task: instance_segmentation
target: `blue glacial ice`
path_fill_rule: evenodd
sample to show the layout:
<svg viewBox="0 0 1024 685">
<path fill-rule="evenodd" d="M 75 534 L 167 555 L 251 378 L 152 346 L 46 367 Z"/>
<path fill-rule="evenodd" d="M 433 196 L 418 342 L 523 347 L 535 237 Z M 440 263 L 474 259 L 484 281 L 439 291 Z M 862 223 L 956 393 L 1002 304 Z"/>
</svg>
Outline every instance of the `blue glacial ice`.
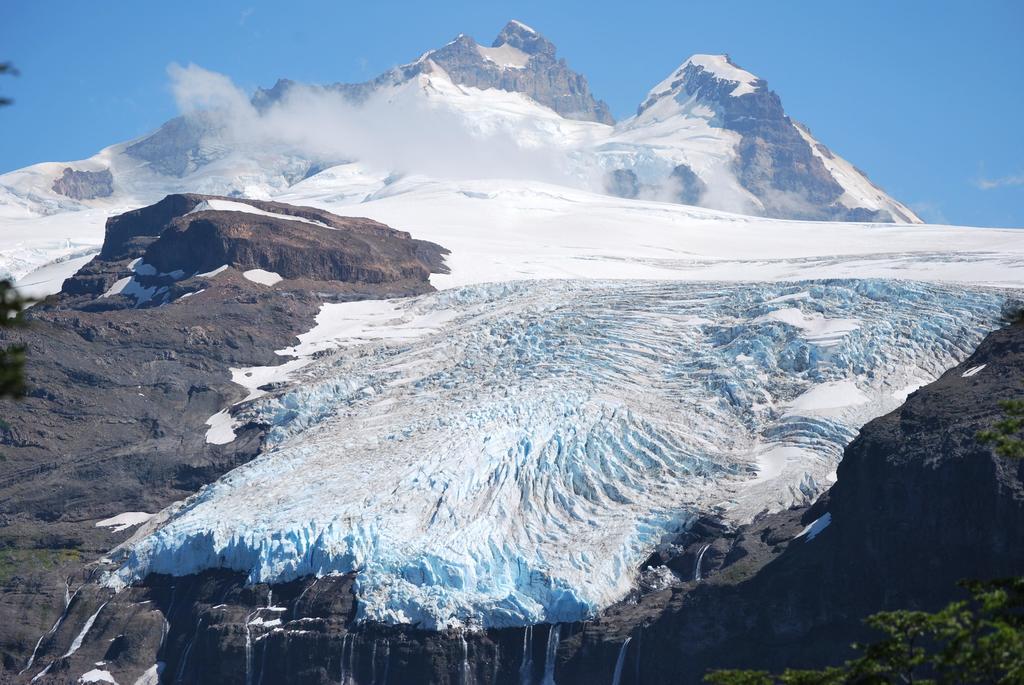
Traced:
<svg viewBox="0 0 1024 685">
<path fill-rule="evenodd" d="M 582 620 L 631 590 L 639 563 L 660 540 L 709 512 L 739 523 L 759 512 L 810 500 L 830 484 L 843 449 L 865 422 L 898 406 L 910 388 L 931 380 L 967 355 L 997 325 L 1004 293 L 897 281 L 866 280 L 752 284 L 556 281 L 470 286 L 390 303 L 377 337 L 364 335 L 358 344 L 328 346 L 278 390 L 235 409 L 237 419 L 270 426 L 264 453 L 167 511 L 159 527 L 128 545 L 108 583 L 118 587 L 155 572 L 182 575 L 220 567 L 246 572 L 253 583 L 355 571 L 359 618 L 428 628 L 514 626 Z M 410 330 L 418 320 L 439 322 L 417 335 L 388 336 L 388 327 Z M 326 305 L 320 323 L 344 314 L 346 305 Z"/>
</svg>

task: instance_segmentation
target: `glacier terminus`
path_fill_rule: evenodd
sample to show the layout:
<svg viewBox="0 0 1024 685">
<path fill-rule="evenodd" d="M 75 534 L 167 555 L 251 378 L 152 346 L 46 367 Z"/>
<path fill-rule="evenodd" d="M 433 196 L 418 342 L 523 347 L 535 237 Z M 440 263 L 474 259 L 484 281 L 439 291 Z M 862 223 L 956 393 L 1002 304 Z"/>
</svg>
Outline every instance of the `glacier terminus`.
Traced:
<svg viewBox="0 0 1024 685">
<path fill-rule="evenodd" d="M 699 516 L 712 513 L 741 524 L 759 512 L 811 501 L 831 483 L 843 449 L 865 422 L 898 406 L 907 394 L 964 357 L 999 317 L 1008 295 L 999 291 L 881 280 L 825 280 L 783 284 L 670 283 L 642 281 L 546 281 L 466 286 L 408 300 L 326 305 L 315 328 L 291 351 L 292 361 L 256 374 L 264 388 L 230 411 L 235 422 L 270 426 L 265 453 L 164 512 L 156 529 L 129 542 L 106 582 L 116 588 L 154 573 L 186 575 L 217 567 L 245 571 L 252 582 L 283 582 L 299 577 L 356 571 L 360 620 L 416 625 L 427 629 L 503 627 L 584 620 L 630 591 L 642 558 L 666 535 L 679 532 Z"/>
</svg>

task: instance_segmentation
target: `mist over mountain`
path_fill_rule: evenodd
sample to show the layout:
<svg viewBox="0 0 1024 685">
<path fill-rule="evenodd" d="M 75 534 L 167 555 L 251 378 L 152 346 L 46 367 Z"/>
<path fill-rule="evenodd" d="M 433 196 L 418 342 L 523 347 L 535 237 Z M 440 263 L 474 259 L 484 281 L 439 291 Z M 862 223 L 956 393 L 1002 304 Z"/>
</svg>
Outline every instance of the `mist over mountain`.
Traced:
<svg viewBox="0 0 1024 685">
<path fill-rule="evenodd" d="M 205 192 L 271 196 L 329 167 L 355 162 L 389 176 L 418 174 L 439 178 L 510 178 L 538 180 L 627 197 L 639 197 L 770 217 L 821 220 L 919 222 L 915 214 L 871 183 L 861 172 L 814 139 L 807 128 L 791 120 L 766 82 L 718 55 L 695 55 L 652 89 L 631 118 L 614 123 L 606 105 L 591 94 L 586 78 L 572 70 L 551 42 L 521 22 L 510 21 L 488 48 L 463 35 L 365 83 L 309 85 L 283 79 L 249 97 L 226 77 L 192 65 L 171 65 L 168 71 L 181 115 L 142 139 L 114 146 L 92 159 L 58 168 L 60 174 L 111 173 L 115 181 L 89 190 L 68 190 L 45 164 L 0 177 L 8 202 L 38 214 L 77 208 L 92 200 L 115 197 L 153 202 L 161 193 L 201 189 Z"/>
</svg>

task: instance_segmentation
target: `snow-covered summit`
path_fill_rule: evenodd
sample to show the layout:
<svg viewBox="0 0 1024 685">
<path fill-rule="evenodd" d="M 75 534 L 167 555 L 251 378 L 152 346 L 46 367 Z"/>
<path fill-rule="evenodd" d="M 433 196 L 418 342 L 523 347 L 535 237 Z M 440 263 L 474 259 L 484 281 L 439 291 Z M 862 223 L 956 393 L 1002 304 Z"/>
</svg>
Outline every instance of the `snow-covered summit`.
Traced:
<svg viewBox="0 0 1024 685">
<path fill-rule="evenodd" d="M 879 189 L 861 172 L 812 137 L 806 127 L 792 120 L 786 113 L 778 95 L 769 89 L 766 81 L 734 63 L 727 55 L 693 55 L 647 93 L 636 114 L 618 126 L 632 142 L 660 142 L 659 156 L 676 164 L 666 175 L 675 183 L 678 201 L 745 213 L 819 220 L 921 222 L 914 212 Z M 643 173 L 651 179 L 652 173 L 625 160 L 616 189 L 623 190 L 623 174 L 630 181 L 624 186 L 644 187 Z M 658 188 L 656 176 L 646 186 Z"/>
<path fill-rule="evenodd" d="M 616 124 L 580 74 L 570 69 L 543 35 L 519 21 L 509 21 L 489 47 L 464 35 L 366 83 L 306 85 L 284 79 L 251 97 L 222 76 L 193 66 L 170 70 L 183 113 L 148 135 L 109 147 L 89 159 L 38 164 L 0 176 L 0 219 L 10 240 L 0 243 L 0 268 L 18 276 L 55 258 L 79 258 L 83 249 L 81 223 L 101 232 L 103 216 L 157 201 L 169 193 L 190 192 L 272 199 L 315 177 L 320 195 L 332 194 L 332 201 L 358 202 L 384 190 L 389 180 L 412 175 L 438 179 L 524 179 L 632 199 L 680 203 L 742 214 L 795 219 L 917 223 L 917 215 L 872 183 L 862 172 L 814 138 L 807 127 L 790 119 L 766 82 L 723 55 L 693 55 L 651 89 L 636 115 Z M 41 232 L 24 227 L 43 216 L 87 211 Z M 188 99 L 194 92 L 216 92 L 215 107 Z"/>
<path fill-rule="evenodd" d="M 641 113 L 659 99 L 669 95 L 683 87 L 686 79 L 701 73 L 707 73 L 716 80 L 736 84 L 729 92 L 729 96 L 738 97 L 753 92 L 763 85 L 763 80 L 732 63 L 728 55 L 697 54 L 688 58 L 674 71 L 650 90 L 638 110 Z"/>
<path fill-rule="evenodd" d="M 491 44 L 495 48 L 505 45 L 513 47 L 529 54 L 542 54 L 554 57 L 556 50 L 555 45 L 534 29 L 516 20 L 510 20 Z"/>
</svg>

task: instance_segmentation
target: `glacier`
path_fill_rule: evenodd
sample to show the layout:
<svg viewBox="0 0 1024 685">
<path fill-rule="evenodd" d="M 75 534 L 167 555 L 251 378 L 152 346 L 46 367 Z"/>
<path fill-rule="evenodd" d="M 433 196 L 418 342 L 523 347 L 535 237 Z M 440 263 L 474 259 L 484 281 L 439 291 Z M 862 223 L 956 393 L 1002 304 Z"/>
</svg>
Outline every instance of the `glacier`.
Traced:
<svg viewBox="0 0 1024 685">
<path fill-rule="evenodd" d="M 358 620 L 415 625 L 425 629 L 505 627 L 584 620 L 631 591 L 639 564 L 656 544 L 708 513 L 739 524 L 759 513 L 809 501 L 832 483 L 843 448 L 867 420 L 896 408 L 909 392 L 965 358 L 986 333 L 996 327 L 1009 295 L 1005 290 L 882 279 L 837 279 L 776 283 L 573 280 L 529 280 L 465 285 L 405 300 L 324 305 L 315 328 L 280 355 L 294 358 L 281 366 L 244 371 L 263 386 L 230 411 L 234 422 L 263 424 L 268 430 L 263 453 L 163 513 L 119 550 L 105 583 L 118 589 L 155 572 L 182 576 L 220 567 L 246 573 L 250 582 L 281 582 L 304 576 L 355 572 Z"/>
</svg>

